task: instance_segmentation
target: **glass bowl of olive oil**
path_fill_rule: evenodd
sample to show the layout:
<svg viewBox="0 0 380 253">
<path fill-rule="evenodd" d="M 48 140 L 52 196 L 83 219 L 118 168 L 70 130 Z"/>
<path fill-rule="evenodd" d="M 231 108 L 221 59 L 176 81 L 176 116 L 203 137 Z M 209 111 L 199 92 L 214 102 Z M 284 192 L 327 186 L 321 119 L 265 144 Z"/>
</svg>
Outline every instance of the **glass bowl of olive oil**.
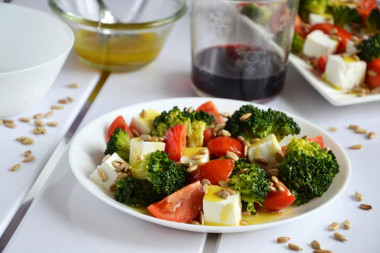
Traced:
<svg viewBox="0 0 380 253">
<path fill-rule="evenodd" d="M 52 10 L 66 22 L 71 26 L 75 34 L 74 48 L 80 60 L 100 70 L 125 72 L 139 69 L 154 61 L 159 54 L 174 23 L 184 15 L 187 9 L 186 0 L 131 0 L 127 1 L 113 0 L 103 0 L 107 9 L 107 13 L 101 8 L 97 0 L 88 0 L 84 1 L 70 0 L 49 0 L 49 5 Z M 111 19 L 106 16 L 111 15 Z"/>
</svg>

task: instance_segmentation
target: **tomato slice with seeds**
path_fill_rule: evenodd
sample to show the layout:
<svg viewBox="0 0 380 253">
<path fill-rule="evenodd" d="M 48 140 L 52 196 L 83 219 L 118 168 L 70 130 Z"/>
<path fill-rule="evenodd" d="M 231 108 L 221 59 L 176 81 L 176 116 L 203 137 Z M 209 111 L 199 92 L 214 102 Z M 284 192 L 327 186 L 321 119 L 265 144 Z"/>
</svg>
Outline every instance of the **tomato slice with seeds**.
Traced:
<svg viewBox="0 0 380 253">
<path fill-rule="evenodd" d="M 172 161 L 178 162 L 180 159 L 182 155 L 183 151 L 186 146 L 186 127 L 184 124 L 180 124 L 170 128 L 165 134 L 164 136 L 165 148 L 165 152 L 169 154 L 169 159 L 174 160 Z"/>
<path fill-rule="evenodd" d="M 133 132 L 131 130 L 128 126 L 123 117 L 124 116 L 119 115 L 118 117 L 114 119 L 114 120 L 111 124 L 108 130 L 107 135 L 107 141 L 109 141 L 111 135 L 112 135 L 116 128 L 120 128 L 124 130 L 130 137 L 131 138 L 135 137 L 134 136 Z"/>
<path fill-rule="evenodd" d="M 147 207 L 151 214 L 157 218 L 177 222 L 186 222 L 191 220 L 197 217 L 202 209 L 202 205 L 203 199 L 204 194 L 202 185 L 199 180 L 169 195 L 162 200 L 158 202 L 152 204 Z"/>
<path fill-rule="evenodd" d="M 218 182 L 222 180 L 223 181 L 227 181 L 233 170 L 235 163 L 233 160 L 229 159 L 216 159 L 202 164 L 198 166 L 198 168 L 194 171 L 190 173 L 189 183 L 190 182 L 194 182 L 200 180 L 207 179 L 214 185 L 218 185 Z"/>
<path fill-rule="evenodd" d="M 271 211 L 278 211 L 283 209 L 289 206 L 296 200 L 295 196 L 291 193 L 281 181 L 277 183 L 280 184 L 284 190 L 285 191 L 278 191 L 280 190 L 274 191 L 270 191 L 265 199 L 263 203 L 264 208 Z"/>
<path fill-rule="evenodd" d="M 215 138 L 214 138 L 209 141 L 207 147 L 210 153 L 210 156 L 213 157 L 219 158 L 227 155 L 227 151 L 233 152 L 234 153 L 240 157 L 244 157 L 244 151 L 243 153 L 244 148 L 243 144 L 238 140 L 232 137 L 226 136 L 220 136 Z"/>
</svg>

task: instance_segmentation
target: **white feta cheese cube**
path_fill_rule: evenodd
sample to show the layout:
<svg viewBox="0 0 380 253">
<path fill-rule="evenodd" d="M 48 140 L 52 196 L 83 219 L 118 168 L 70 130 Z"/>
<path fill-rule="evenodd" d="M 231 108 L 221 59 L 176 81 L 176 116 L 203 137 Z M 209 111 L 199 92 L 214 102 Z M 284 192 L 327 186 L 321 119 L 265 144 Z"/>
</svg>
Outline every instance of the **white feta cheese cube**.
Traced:
<svg viewBox="0 0 380 253">
<path fill-rule="evenodd" d="M 309 24 L 312 25 L 319 23 L 329 23 L 333 24 L 334 21 L 332 16 L 328 14 L 323 14 L 325 15 L 310 13 L 309 16 Z"/>
<path fill-rule="evenodd" d="M 352 89 L 355 85 L 359 85 L 360 83 L 364 82 L 366 71 L 366 62 L 355 59 L 349 56 L 343 57 L 339 55 L 330 55 L 328 59 L 325 72 L 323 78 L 332 86 L 337 89 L 348 90 Z"/>
<path fill-rule="evenodd" d="M 140 137 L 136 137 L 131 139 L 130 150 L 130 154 L 129 163 L 132 165 L 139 159 L 143 158 L 144 155 L 157 151 L 157 150 L 161 151 L 165 151 L 165 143 L 163 142 L 153 142 L 143 141 Z"/>
<path fill-rule="evenodd" d="M 337 41 L 332 39 L 321 31 L 317 30 L 315 30 L 307 36 L 304 44 L 303 51 L 303 52 L 306 56 L 311 57 L 319 58 L 321 55 L 326 54 L 333 54 L 336 50 L 338 43 Z"/>
<path fill-rule="evenodd" d="M 134 129 L 141 134 L 150 134 L 153 129 L 153 122 L 154 120 L 160 113 L 153 109 L 148 109 L 150 110 L 144 110 L 136 117 L 132 117 L 132 120 L 130 126 L 133 130 Z"/>
<path fill-rule="evenodd" d="M 187 148 L 184 148 L 183 153 L 181 157 L 180 161 L 185 162 L 189 162 L 195 165 L 199 165 L 204 163 L 210 161 L 210 157 L 208 149 L 204 147 L 191 147 Z"/>
<path fill-rule="evenodd" d="M 91 173 L 89 177 L 91 181 L 92 181 L 108 192 L 110 187 L 114 182 L 118 174 L 115 170 L 115 167 L 111 164 L 115 161 L 119 161 L 123 163 L 126 163 L 123 159 L 119 157 L 117 153 L 113 153 L 110 157 L 94 170 L 92 174 Z M 99 173 L 103 172 L 105 177 L 102 179 L 99 174 L 101 174 Z M 101 170 L 101 172 L 98 171 Z"/>
<path fill-rule="evenodd" d="M 275 157 L 282 154 L 281 147 L 278 142 L 277 139 L 274 134 L 271 134 L 263 138 L 258 142 L 251 145 L 248 150 L 248 159 L 249 159 L 251 163 L 255 161 L 255 159 L 261 158 L 266 160 L 269 163 L 266 165 L 269 169 L 275 167 L 278 162 Z"/>
<path fill-rule="evenodd" d="M 241 219 L 241 199 L 239 191 L 229 196 L 228 198 L 224 199 L 215 194 L 225 188 L 219 186 L 213 185 L 209 185 L 208 192 L 204 195 L 203 202 L 203 209 L 205 225 L 212 225 L 235 226 L 239 226 Z"/>
</svg>

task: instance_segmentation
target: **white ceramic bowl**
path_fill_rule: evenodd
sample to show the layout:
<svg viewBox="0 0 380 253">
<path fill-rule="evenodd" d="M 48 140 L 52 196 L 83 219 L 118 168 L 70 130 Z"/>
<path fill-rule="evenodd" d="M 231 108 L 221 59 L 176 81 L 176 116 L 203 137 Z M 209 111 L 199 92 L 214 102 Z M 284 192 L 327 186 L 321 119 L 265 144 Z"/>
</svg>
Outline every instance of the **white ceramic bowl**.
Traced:
<svg viewBox="0 0 380 253">
<path fill-rule="evenodd" d="M 74 40 L 74 36 L 70 27 L 56 17 L 37 10 L 20 6 L 13 4 L 0 3 L 0 35 L 1 39 L 0 44 L 0 117 L 2 117 L 20 112 L 42 97 L 46 93 L 53 83 L 68 55 L 73 45 Z"/>
</svg>

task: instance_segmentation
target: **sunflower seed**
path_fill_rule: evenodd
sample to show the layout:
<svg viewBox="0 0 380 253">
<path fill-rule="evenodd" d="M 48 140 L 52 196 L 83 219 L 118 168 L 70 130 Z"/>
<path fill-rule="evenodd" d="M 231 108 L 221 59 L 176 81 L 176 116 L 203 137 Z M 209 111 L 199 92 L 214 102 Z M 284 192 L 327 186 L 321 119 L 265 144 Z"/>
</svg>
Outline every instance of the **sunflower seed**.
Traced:
<svg viewBox="0 0 380 253">
<path fill-rule="evenodd" d="M 72 83 L 65 86 L 69 87 L 67 88 L 78 88 L 79 86 L 80 85 L 76 83 Z"/>
<path fill-rule="evenodd" d="M 40 120 L 35 120 L 34 123 L 35 126 L 38 127 L 42 127 L 46 124 L 42 121 Z"/>
<path fill-rule="evenodd" d="M 24 139 L 20 142 L 24 145 L 30 145 L 34 143 L 34 140 L 31 138 L 28 137 Z"/>
<path fill-rule="evenodd" d="M 367 138 L 370 139 L 374 139 L 376 137 L 376 133 L 374 132 L 370 132 L 369 134 L 368 132 Z"/>
<path fill-rule="evenodd" d="M 54 113 L 54 111 L 50 110 L 52 111 L 47 112 L 45 115 L 46 118 L 52 117 Z"/>
<path fill-rule="evenodd" d="M 260 141 L 260 138 L 252 138 L 250 141 L 251 145 L 252 144 L 256 143 Z"/>
<path fill-rule="evenodd" d="M 367 71 L 367 74 L 372 77 L 377 77 L 377 72 L 370 69 L 370 70 Z"/>
<path fill-rule="evenodd" d="M 330 231 L 337 230 L 339 227 L 340 229 L 340 224 L 336 222 L 331 223 L 328 227 L 329 232 Z"/>
<path fill-rule="evenodd" d="M 358 129 L 360 127 L 357 125 L 349 125 L 348 128 L 354 130 Z"/>
<path fill-rule="evenodd" d="M 247 113 L 243 114 L 240 118 L 240 121 L 245 121 L 253 114 L 249 113 Z"/>
<path fill-rule="evenodd" d="M 149 143 L 152 139 L 150 135 L 146 134 L 143 134 L 140 136 L 143 141 L 148 141 Z"/>
<path fill-rule="evenodd" d="M 349 220 L 345 220 L 343 224 L 343 228 L 347 230 L 351 229 L 352 225 L 350 221 Z"/>
<path fill-rule="evenodd" d="M 186 112 L 191 113 L 195 111 L 194 107 L 193 106 L 189 107 L 186 111 Z"/>
<path fill-rule="evenodd" d="M 194 160 L 200 160 L 204 158 L 205 156 L 206 158 L 206 154 L 195 154 L 197 155 L 193 155 L 192 158 Z"/>
<path fill-rule="evenodd" d="M 345 242 L 343 241 L 348 241 L 346 237 L 342 234 L 338 232 L 336 232 L 335 231 L 334 236 L 337 240 L 341 241 Z"/>
<path fill-rule="evenodd" d="M 242 219 L 240 222 L 240 225 L 245 226 L 249 225 L 249 224 L 246 220 Z"/>
<path fill-rule="evenodd" d="M 58 102 L 60 104 L 67 104 L 70 102 L 68 100 L 64 99 L 59 99 Z"/>
<path fill-rule="evenodd" d="M 251 215 L 251 211 L 247 211 L 249 210 L 242 212 L 242 216 L 250 216 Z"/>
<path fill-rule="evenodd" d="M 27 157 L 22 161 L 24 163 L 31 162 L 35 160 L 35 156 L 31 155 Z"/>
<path fill-rule="evenodd" d="M 201 210 L 200 215 L 200 224 L 203 225 L 205 224 L 204 215 L 204 214 Z"/>
<path fill-rule="evenodd" d="M 207 184 L 203 184 L 203 186 L 202 186 L 204 194 L 207 194 L 209 189 L 209 185 Z"/>
<path fill-rule="evenodd" d="M 4 125 L 5 127 L 10 128 L 14 128 L 17 126 L 13 123 L 5 122 Z"/>
<path fill-rule="evenodd" d="M 24 152 L 24 157 L 27 157 L 31 155 L 32 151 L 30 150 L 28 150 Z"/>
<path fill-rule="evenodd" d="M 45 134 L 46 132 L 46 128 L 42 127 L 36 127 L 33 129 L 33 133 L 36 135 Z"/>
<path fill-rule="evenodd" d="M 201 183 L 205 185 L 206 184 L 207 185 L 211 185 L 211 182 L 207 179 L 203 179 L 202 178 Z"/>
<path fill-rule="evenodd" d="M 70 101 L 70 103 L 74 101 L 74 99 L 72 97 L 68 96 L 66 98 L 69 103 Z"/>
<path fill-rule="evenodd" d="M 353 145 L 349 147 L 349 149 L 358 150 L 363 148 L 363 145 L 359 144 L 355 145 Z"/>
<path fill-rule="evenodd" d="M 107 180 L 107 176 L 103 170 L 102 169 L 98 167 L 97 169 L 98 175 L 102 182 L 105 182 Z"/>
<path fill-rule="evenodd" d="M 359 128 L 357 130 L 356 128 L 354 132 L 360 134 L 368 134 L 368 130 L 367 129 L 363 129 Z"/>
<path fill-rule="evenodd" d="M 218 180 L 218 185 L 224 187 L 228 187 L 228 185 L 226 181 L 222 180 L 220 180 L 219 182 Z"/>
<path fill-rule="evenodd" d="M 291 243 L 289 243 L 288 246 L 289 249 L 297 251 L 299 251 L 303 249 L 298 245 Z"/>
<path fill-rule="evenodd" d="M 18 121 L 22 122 L 26 122 L 27 123 L 31 121 L 31 119 L 29 118 L 23 117 L 18 119 L 20 120 Z"/>
<path fill-rule="evenodd" d="M 52 121 L 48 122 L 47 121 L 46 125 L 52 127 L 58 126 L 58 122 Z"/>
<path fill-rule="evenodd" d="M 227 136 L 227 137 L 231 136 L 231 133 L 228 131 L 224 129 L 222 129 L 218 131 L 218 136 Z"/>
<path fill-rule="evenodd" d="M 372 208 L 372 206 L 367 204 L 360 204 L 360 206 L 359 207 L 364 210 L 371 210 Z"/>
<path fill-rule="evenodd" d="M 52 105 L 50 108 L 54 110 L 60 110 L 64 108 L 63 106 L 57 105 Z"/>
<path fill-rule="evenodd" d="M 316 250 L 322 249 L 321 248 L 321 246 L 319 242 L 315 240 L 314 239 L 311 243 L 311 247 Z"/>
<path fill-rule="evenodd" d="M 272 176 L 271 179 L 274 183 L 278 184 L 279 182 L 278 178 L 276 176 Z"/>
<path fill-rule="evenodd" d="M 338 130 L 338 128 L 334 127 L 329 127 L 328 130 L 332 132 L 337 132 Z"/>
<path fill-rule="evenodd" d="M 19 169 L 21 165 L 20 163 L 19 163 L 15 165 L 10 168 L 10 171 L 15 171 Z"/>
<path fill-rule="evenodd" d="M 192 165 L 185 170 L 187 171 L 185 172 L 190 173 L 194 171 L 197 170 L 198 166 L 199 165 Z"/>
<path fill-rule="evenodd" d="M 108 154 L 104 157 L 103 157 L 102 161 L 103 163 L 107 161 L 109 159 L 107 158 L 111 158 L 109 157 L 112 155 Z"/>
<path fill-rule="evenodd" d="M 355 199 L 358 201 L 362 201 L 363 199 L 363 195 L 361 193 L 357 192 L 355 192 Z"/>
<path fill-rule="evenodd" d="M 224 189 L 222 190 L 221 190 L 215 193 L 215 195 L 216 195 L 221 198 L 224 199 L 228 199 L 230 197 L 230 193 L 224 190 Z"/>
<path fill-rule="evenodd" d="M 318 250 L 314 250 L 313 253 L 332 253 L 332 251 L 330 250 L 320 249 L 316 249 Z"/>
<path fill-rule="evenodd" d="M 238 155 L 237 155 L 233 152 L 227 151 L 227 154 L 226 154 L 228 158 L 229 158 L 235 161 L 238 161 L 239 159 Z"/>
<path fill-rule="evenodd" d="M 39 119 L 44 117 L 45 115 L 43 113 L 40 113 L 36 114 L 32 117 L 35 119 Z"/>
<path fill-rule="evenodd" d="M 290 237 L 281 236 L 283 237 L 278 237 L 277 240 L 278 243 L 284 243 L 289 241 L 290 239 Z"/>
</svg>

